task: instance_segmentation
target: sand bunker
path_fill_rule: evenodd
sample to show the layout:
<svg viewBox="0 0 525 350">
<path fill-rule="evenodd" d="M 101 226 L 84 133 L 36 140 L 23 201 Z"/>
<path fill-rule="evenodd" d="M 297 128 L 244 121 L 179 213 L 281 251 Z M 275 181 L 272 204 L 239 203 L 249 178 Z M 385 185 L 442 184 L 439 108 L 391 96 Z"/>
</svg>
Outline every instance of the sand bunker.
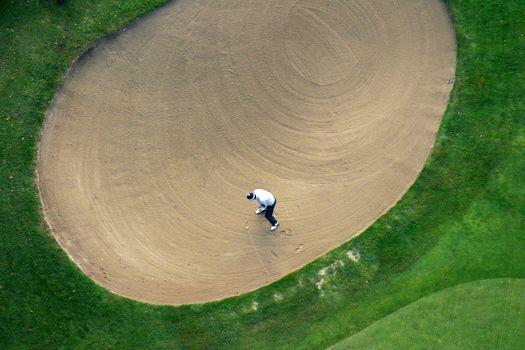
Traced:
<svg viewBox="0 0 525 350">
<path fill-rule="evenodd" d="M 429 153 L 451 88 L 455 62 L 453 31 L 444 5 L 439 0 L 211 1 L 179 0 L 161 9 L 96 48 L 75 64 L 57 95 L 46 122 L 39 153 L 39 183 L 46 217 L 59 243 L 84 272 L 100 284 L 121 295 L 153 303 L 182 304 L 218 299 L 252 290 L 284 276 L 359 233 L 396 202 L 415 179 Z M 271 234 L 266 220 L 253 214 L 255 204 L 244 199 L 246 192 L 259 186 L 274 192 L 279 200 L 275 213 L 282 226 Z"/>
</svg>

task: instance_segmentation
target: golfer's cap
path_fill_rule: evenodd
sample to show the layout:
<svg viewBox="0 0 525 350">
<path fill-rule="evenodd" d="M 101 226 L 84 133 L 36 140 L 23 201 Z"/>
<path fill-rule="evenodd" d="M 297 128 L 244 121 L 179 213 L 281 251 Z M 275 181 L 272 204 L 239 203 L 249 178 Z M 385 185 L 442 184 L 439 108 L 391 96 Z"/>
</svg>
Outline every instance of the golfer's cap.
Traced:
<svg viewBox="0 0 525 350">
<path fill-rule="evenodd" d="M 247 197 L 248 200 L 252 200 L 255 199 L 256 196 L 255 195 L 253 192 L 249 192 L 246 197 Z"/>
</svg>

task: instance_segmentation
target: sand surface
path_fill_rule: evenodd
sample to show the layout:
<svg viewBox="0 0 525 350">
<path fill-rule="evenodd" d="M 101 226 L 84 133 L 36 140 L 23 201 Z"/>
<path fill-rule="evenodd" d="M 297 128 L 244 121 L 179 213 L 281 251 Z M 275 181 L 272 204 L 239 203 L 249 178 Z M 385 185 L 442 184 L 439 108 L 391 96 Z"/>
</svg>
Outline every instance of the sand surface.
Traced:
<svg viewBox="0 0 525 350">
<path fill-rule="evenodd" d="M 38 176 L 45 215 L 55 237 L 74 262 L 97 283 L 123 296 L 154 303 L 180 304 L 219 299 L 259 288 L 297 269 L 364 230 L 399 199 L 417 177 L 431 149 L 451 89 L 455 64 L 455 46 L 452 26 L 443 2 L 436 0 L 305 0 L 210 1 L 178 0 L 144 18 L 82 57 L 72 68 L 58 92 L 47 117 L 39 150 Z M 245 200 L 245 193 L 255 188 L 266 188 L 278 196 L 276 215 L 282 226 L 272 233 L 264 217 L 254 215 L 255 203 Z"/>
</svg>

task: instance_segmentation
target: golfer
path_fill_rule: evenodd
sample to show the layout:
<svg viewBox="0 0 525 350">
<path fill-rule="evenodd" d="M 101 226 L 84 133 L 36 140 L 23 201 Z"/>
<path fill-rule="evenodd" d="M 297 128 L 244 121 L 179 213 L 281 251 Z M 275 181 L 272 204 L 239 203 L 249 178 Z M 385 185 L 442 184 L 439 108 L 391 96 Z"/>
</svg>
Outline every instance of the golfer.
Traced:
<svg viewBox="0 0 525 350">
<path fill-rule="evenodd" d="M 265 217 L 272 225 L 270 229 L 273 232 L 279 225 L 279 223 L 273 215 L 274 210 L 276 203 L 276 199 L 274 195 L 268 191 L 261 189 L 256 189 L 247 194 L 247 200 L 257 200 L 259 204 L 258 208 L 254 213 L 258 215 L 264 212 L 265 213 Z"/>
</svg>

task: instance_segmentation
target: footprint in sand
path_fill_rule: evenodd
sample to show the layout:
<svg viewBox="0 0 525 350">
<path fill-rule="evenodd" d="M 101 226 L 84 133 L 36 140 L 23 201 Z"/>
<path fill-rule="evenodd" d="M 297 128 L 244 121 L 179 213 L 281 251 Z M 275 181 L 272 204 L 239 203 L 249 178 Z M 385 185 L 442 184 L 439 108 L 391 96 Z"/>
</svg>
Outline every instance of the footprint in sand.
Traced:
<svg viewBox="0 0 525 350">
<path fill-rule="evenodd" d="M 288 236 L 292 234 L 293 230 L 290 228 L 285 228 L 287 229 L 283 229 L 278 232 L 280 236 Z"/>
</svg>

